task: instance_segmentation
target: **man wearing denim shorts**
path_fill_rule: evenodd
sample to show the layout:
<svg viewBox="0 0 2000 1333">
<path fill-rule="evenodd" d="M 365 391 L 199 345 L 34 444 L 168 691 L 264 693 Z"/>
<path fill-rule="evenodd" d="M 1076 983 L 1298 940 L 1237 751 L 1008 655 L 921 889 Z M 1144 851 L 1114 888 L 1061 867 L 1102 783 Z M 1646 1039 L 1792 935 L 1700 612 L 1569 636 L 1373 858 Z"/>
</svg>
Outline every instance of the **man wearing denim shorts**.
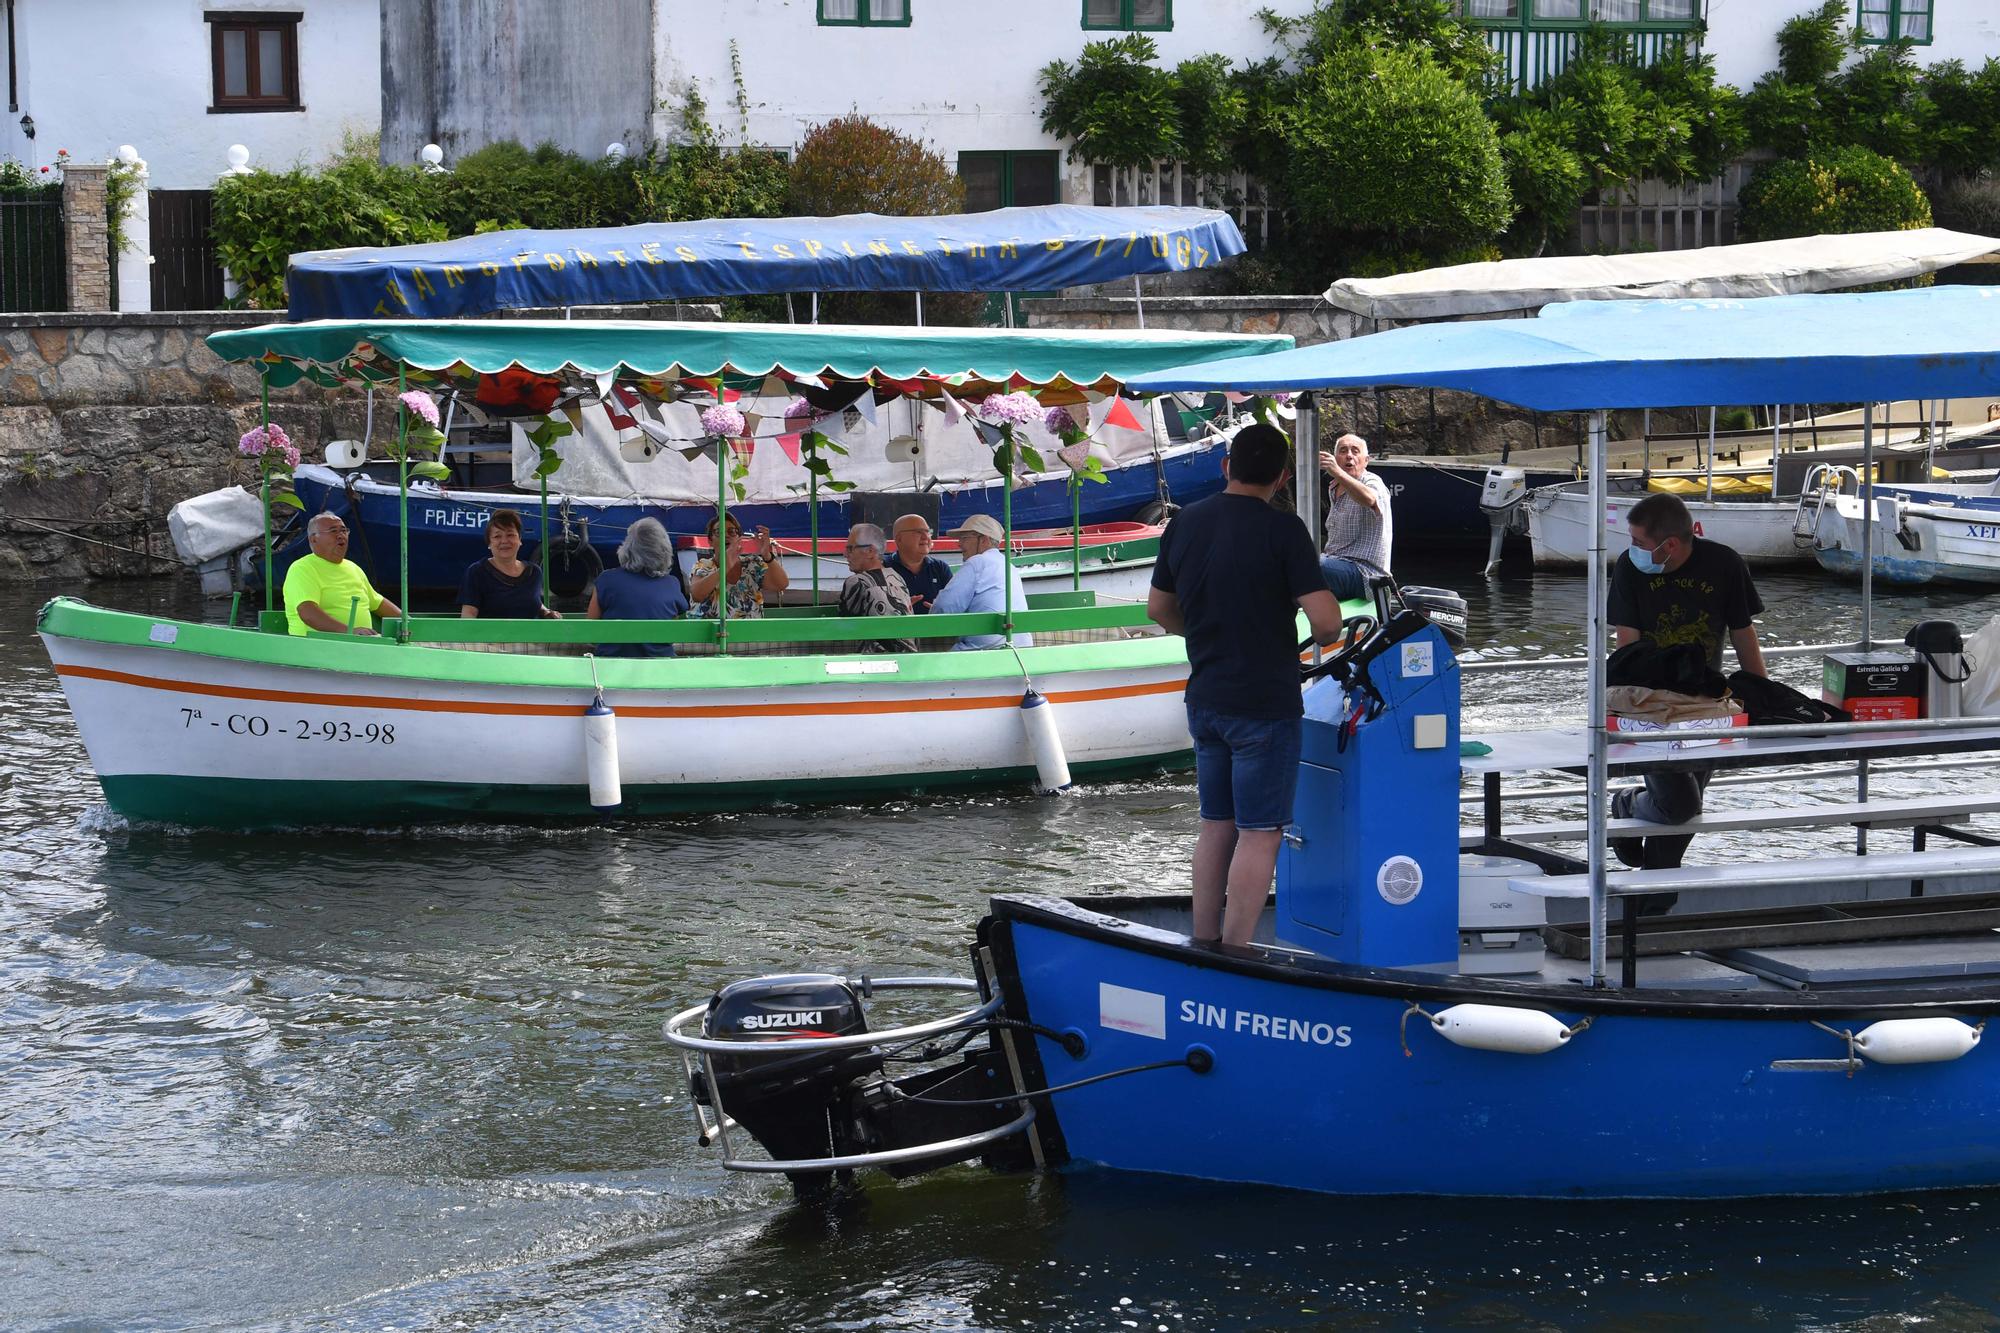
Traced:
<svg viewBox="0 0 2000 1333">
<path fill-rule="evenodd" d="M 1300 751 L 1302 711 L 1295 613 L 1303 608 L 1318 642 L 1333 643 L 1340 635 L 1341 607 L 1322 579 L 1313 542 L 1298 516 L 1273 509 L 1269 499 L 1285 483 L 1291 444 L 1277 428 L 1259 423 L 1242 429 L 1231 443 L 1225 492 L 1181 510 L 1162 536 L 1148 603 L 1148 616 L 1169 632 L 1183 634 L 1192 670 L 1184 699 L 1195 750 L 1201 825 L 1194 855 L 1192 936 L 1198 941 L 1248 944 L 1268 898 L 1283 828 L 1291 820 Z"/>
</svg>

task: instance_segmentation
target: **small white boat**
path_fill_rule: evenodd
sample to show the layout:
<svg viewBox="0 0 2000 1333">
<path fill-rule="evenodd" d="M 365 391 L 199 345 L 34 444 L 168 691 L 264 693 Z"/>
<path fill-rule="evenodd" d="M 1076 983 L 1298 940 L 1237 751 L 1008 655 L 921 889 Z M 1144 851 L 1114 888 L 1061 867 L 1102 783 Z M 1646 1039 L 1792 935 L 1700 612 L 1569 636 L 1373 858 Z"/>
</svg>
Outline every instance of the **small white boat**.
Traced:
<svg viewBox="0 0 2000 1333">
<path fill-rule="evenodd" d="M 1936 582 L 1989 585 L 2000 584 L 2000 481 L 1917 487 L 1878 487 L 1874 496 L 1872 541 L 1868 541 L 1875 580 L 1910 587 Z M 1848 578 L 1859 578 L 1863 565 L 1864 534 L 1869 511 L 1860 494 L 1831 494 L 1813 517 L 1813 555 L 1822 568 Z"/>
</svg>

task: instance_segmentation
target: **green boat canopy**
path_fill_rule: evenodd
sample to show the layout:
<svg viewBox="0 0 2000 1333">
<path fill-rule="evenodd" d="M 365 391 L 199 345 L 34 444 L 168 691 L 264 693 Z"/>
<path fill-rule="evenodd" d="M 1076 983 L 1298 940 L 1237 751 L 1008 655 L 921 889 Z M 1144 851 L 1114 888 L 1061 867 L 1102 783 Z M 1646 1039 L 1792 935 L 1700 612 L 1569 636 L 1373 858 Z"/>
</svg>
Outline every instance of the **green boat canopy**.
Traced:
<svg viewBox="0 0 2000 1333">
<path fill-rule="evenodd" d="M 1057 383 L 1107 388 L 1161 369 L 1285 351 L 1293 346 L 1291 337 L 1122 330 L 1017 330 L 670 322 L 367 320 L 278 324 L 212 334 L 207 341 L 217 355 L 231 362 L 264 362 L 274 388 L 308 377 L 322 383 L 392 378 L 396 367 L 440 373 L 461 369 L 485 375 L 513 368 L 546 375 L 677 380 L 700 378 L 759 381 L 770 375 L 882 381 L 964 383 L 1019 387 Z"/>
</svg>

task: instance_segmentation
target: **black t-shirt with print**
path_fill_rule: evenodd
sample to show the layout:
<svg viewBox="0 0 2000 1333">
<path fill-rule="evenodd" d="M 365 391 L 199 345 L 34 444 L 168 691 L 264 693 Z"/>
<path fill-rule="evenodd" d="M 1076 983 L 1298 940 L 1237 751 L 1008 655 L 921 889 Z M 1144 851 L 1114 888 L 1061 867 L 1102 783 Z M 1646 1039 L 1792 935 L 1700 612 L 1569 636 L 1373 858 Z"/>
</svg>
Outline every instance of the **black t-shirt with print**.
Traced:
<svg viewBox="0 0 2000 1333">
<path fill-rule="evenodd" d="M 1693 642 L 1703 647 L 1711 667 L 1719 670 L 1729 632 L 1750 626 L 1753 617 L 1764 609 L 1742 556 L 1729 546 L 1696 536 L 1689 559 L 1677 570 L 1650 576 L 1633 565 L 1629 551 L 1614 563 L 1607 602 L 1610 625 L 1629 627 L 1664 647 Z"/>
</svg>

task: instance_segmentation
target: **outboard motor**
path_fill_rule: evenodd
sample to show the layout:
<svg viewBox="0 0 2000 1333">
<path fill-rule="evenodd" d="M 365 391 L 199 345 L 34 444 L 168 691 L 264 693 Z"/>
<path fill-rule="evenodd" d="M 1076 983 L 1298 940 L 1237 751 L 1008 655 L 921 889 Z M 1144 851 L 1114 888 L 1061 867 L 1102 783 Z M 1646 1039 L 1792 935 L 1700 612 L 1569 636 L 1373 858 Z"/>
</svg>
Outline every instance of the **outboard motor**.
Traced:
<svg viewBox="0 0 2000 1333">
<path fill-rule="evenodd" d="M 962 1013 L 908 1027 L 872 1030 L 860 1002 L 880 990 L 965 989 L 974 984 L 947 978 L 846 979 L 827 974 L 797 974 L 740 981 L 721 988 L 708 1002 L 668 1019 L 664 1035 L 681 1050 L 703 1146 L 721 1142 L 727 1169 L 785 1173 L 801 1200 L 822 1198 L 858 1167 L 877 1167 L 897 1178 L 976 1158 L 1008 1168 L 1034 1160 L 1023 1133 L 1035 1119 L 1018 1092 L 1017 1061 L 1039 1070 L 1032 1044 L 1009 1056 L 992 1041 L 969 1045 L 973 1036 L 987 1035 L 1002 1000 L 995 994 Z M 746 1130 L 771 1157 L 764 1163 L 745 1158 L 730 1148 L 730 1128 Z M 1064 1033 L 1061 1045 L 1080 1059 L 1082 1036 Z M 887 1060 L 910 1072 L 885 1076 Z M 699 1038 L 681 1030 L 700 1017 Z"/>
<path fill-rule="evenodd" d="M 1516 527 L 1527 493 L 1525 472 L 1522 468 L 1495 466 L 1488 469 L 1485 475 L 1479 505 L 1487 515 L 1490 531 L 1489 553 L 1484 573 L 1489 578 L 1496 574 L 1500 560 L 1502 543 L 1507 532 Z"/>
<path fill-rule="evenodd" d="M 714 1056 L 707 1064 L 713 1087 L 696 1087 L 695 1095 L 720 1114 L 731 1116 L 778 1159 L 807 1159 L 841 1155 L 849 1136 L 834 1124 L 851 1081 L 880 1073 L 884 1056 L 877 1046 L 783 1054 L 785 1044 L 800 1038 L 846 1036 L 868 1031 L 860 999 L 846 979 L 824 973 L 755 978 L 730 984 L 711 997 L 701 1033 L 711 1039 L 742 1042 L 747 1050 L 742 1057 Z M 793 1184 L 805 1193 L 809 1182 L 824 1188 L 828 1176 L 792 1176 Z"/>
<path fill-rule="evenodd" d="M 1468 604 L 1463 596 L 1450 589 L 1428 586 L 1402 585 L 1399 590 L 1405 606 L 1422 614 L 1439 628 L 1452 648 L 1457 649 L 1467 645 L 1469 633 Z"/>
</svg>

